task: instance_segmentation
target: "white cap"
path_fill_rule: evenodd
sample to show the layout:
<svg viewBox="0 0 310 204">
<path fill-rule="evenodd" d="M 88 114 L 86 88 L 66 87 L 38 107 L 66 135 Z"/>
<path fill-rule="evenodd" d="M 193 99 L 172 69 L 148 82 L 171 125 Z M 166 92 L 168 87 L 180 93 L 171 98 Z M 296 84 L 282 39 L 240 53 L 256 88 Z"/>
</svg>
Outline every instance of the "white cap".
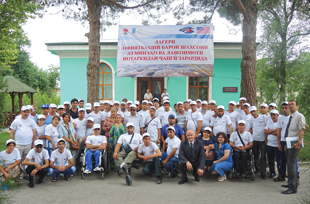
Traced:
<svg viewBox="0 0 310 204">
<path fill-rule="evenodd" d="M 66 102 L 65 100 L 64 105 L 70 105 L 70 104 L 67 100 Z"/>
<path fill-rule="evenodd" d="M 257 109 L 257 107 L 255 106 L 251 106 L 249 109 L 250 113 L 252 111 L 256 111 Z"/>
<path fill-rule="evenodd" d="M 230 101 L 229 104 L 234 104 L 232 105 L 236 106 L 236 102 L 234 101 Z"/>
<path fill-rule="evenodd" d="M 100 124 L 94 124 L 93 126 L 93 130 L 94 129 L 100 128 L 99 129 L 101 128 L 100 125 Z"/>
<path fill-rule="evenodd" d="M 239 101 L 238 103 L 237 101 L 236 106 L 240 105 Z"/>
<path fill-rule="evenodd" d="M 158 98 L 154 98 L 153 101 L 159 101 L 159 99 Z"/>
<path fill-rule="evenodd" d="M 88 107 L 91 109 L 92 106 L 91 103 L 86 103 L 85 107 L 87 108 Z"/>
<path fill-rule="evenodd" d="M 66 143 L 65 139 L 61 138 L 60 137 L 57 141 L 57 145 L 59 142 L 63 142 Z"/>
<path fill-rule="evenodd" d="M 208 105 L 208 102 L 206 101 L 202 101 L 202 105 Z"/>
<path fill-rule="evenodd" d="M 57 105 L 53 103 L 51 105 L 50 103 L 50 108 L 57 108 Z"/>
<path fill-rule="evenodd" d="M 22 106 L 21 111 L 30 110 L 29 106 Z"/>
<path fill-rule="evenodd" d="M 30 110 L 33 110 L 33 106 L 32 105 L 28 105 Z"/>
<path fill-rule="evenodd" d="M 269 104 L 269 106 L 276 107 L 277 109 L 277 104 L 273 102 Z"/>
<path fill-rule="evenodd" d="M 148 101 L 147 100 L 143 100 L 142 103 L 143 104 L 144 103 L 148 103 Z"/>
<path fill-rule="evenodd" d="M 43 140 L 35 140 L 34 143 L 35 146 L 39 145 L 43 145 Z"/>
<path fill-rule="evenodd" d="M 168 103 L 170 104 L 170 101 L 168 100 L 164 100 L 163 104 Z"/>
<path fill-rule="evenodd" d="M 146 137 L 150 137 L 150 134 L 148 133 L 144 133 L 142 137 L 142 138 Z"/>
<path fill-rule="evenodd" d="M 188 99 L 189 104 L 192 100 L 193 99 Z"/>
<path fill-rule="evenodd" d="M 114 105 L 112 101 L 109 101 L 109 105 L 112 106 Z"/>
<path fill-rule="evenodd" d="M 155 106 L 151 106 L 150 109 L 154 109 L 156 112 L 156 110 Z"/>
<path fill-rule="evenodd" d="M 135 101 L 134 104 L 138 106 L 139 104 L 140 106 L 140 102 L 139 101 Z"/>
<path fill-rule="evenodd" d="M 290 103 L 287 101 L 284 102 L 283 103 L 282 101 L 281 106 L 286 105 L 288 105 Z"/>
<path fill-rule="evenodd" d="M 88 117 L 87 120 L 89 120 L 93 122 L 94 122 L 94 118 L 92 117 Z"/>
<path fill-rule="evenodd" d="M 105 103 L 109 104 L 109 101 L 105 100 L 104 102 L 103 100 L 103 104 L 107 104 Z"/>
<path fill-rule="evenodd" d="M 249 103 L 245 103 L 241 106 L 244 107 L 242 106 L 246 106 L 250 107 L 250 104 Z"/>
<path fill-rule="evenodd" d="M 91 107 L 87 107 L 84 109 L 88 110 L 91 110 Z"/>
<path fill-rule="evenodd" d="M 133 104 L 133 102 L 131 101 L 127 101 L 127 105 L 128 103 Z"/>
<path fill-rule="evenodd" d="M 64 109 L 64 106 L 62 105 L 58 105 L 57 109 Z"/>
<path fill-rule="evenodd" d="M 202 130 L 204 131 L 208 131 L 212 132 L 211 128 L 210 127 L 206 127 Z"/>
<path fill-rule="evenodd" d="M 79 99 L 78 102 L 84 101 L 83 102 L 86 100 L 82 99 Z"/>
<path fill-rule="evenodd" d="M 85 112 L 85 109 L 84 108 L 80 108 L 79 110 L 78 108 L 78 112 L 83 111 Z"/>
<path fill-rule="evenodd" d="M 128 105 L 124 102 L 121 102 L 121 105 L 124 105 L 122 104 L 126 105 Z"/>
<path fill-rule="evenodd" d="M 114 101 L 114 104 L 120 104 L 120 102 L 118 101 Z"/>
<path fill-rule="evenodd" d="M 183 105 L 183 102 L 180 101 L 176 104 L 179 105 Z"/>
<path fill-rule="evenodd" d="M 166 96 L 164 98 L 163 96 L 163 101 L 168 100 L 170 99 L 168 98 L 170 97 Z"/>
<path fill-rule="evenodd" d="M 223 105 L 219 105 L 218 107 L 217 105 L 217 109 L 221 109 L 225 110 L 225 107 Z"/>
<path fill-rule="evenodd" d="M 100 103 L 98 102 L 94 102 L 94 107 L 100 107 Z"/>
<path fill-rule="evenodd" d="M 201 99 L 197 99 L 196 102 L 201 102 Z"/>
<path fill-rule="evenodd" d="M 165 129 L 168 131 L 169 130 L 173 130 L 175 133 L 175 128 L 173 126 L 169 126 Z"/>
<path fill-rule="evenodd" d="M 238 123 L 239 124 L 245 124 L 247 123 L 243 120 L 239 120 Z"/>
<path fill-rule="evenodd" d="M 213 104 L 211 103 L 216 104 L 216 101 L 215 100 L 211 100 L 209 103 L 209 104 Z"/>
<path fill-rule="evenodd" d="M 154 104 L 150 101 L 148 101 L 148 104 L 152 105 Z"/>
<path fill-rule="evenodd" d="M 7 144 L 12 143 L 16 144 L 15 140 L 11 139 L 10 139 L 6 141 L 6 145 L 9 145 Z"/>
<path fill-rule="evenodd" d="M 134 124 L 132 122 L 128 122 L 126 125 L 126 127 L 133 126 L 134 128 Z"/>
<path fill-rule="evenodd" d="M 260 106 L 260 107 L 264 107 L 268 108 L 268 104 L 264 103 L 263 102 Z"/>
<path fill-rule="evenodd" d="M 190 105 L 197 105 L 197 102 L 196 101 L 192 101 L 191 100 Z"/>
<path fill-rule="evenodd" d="M 43 114 L 39 114 L 41 115 L 38 115 L 37 119 L 39 120 L 40 119 L 45 119 L 45 116 Z"/>
<path fill-rule="evenodd" d="M 280 115 L 279 114 L 278 110 L 277 110 L 274 109 L 269 112 L 271 113 L 276 114 Z"/>
<path fill-rule="evenodd" d="M 248 100 L 244 97 L 242 97 L 238 100 L 241 101 L 242 100 L 246 101 Z"/>
<path fill-rule="evenodd" d="M 135 104 L 131 104 L 133 105 L 130 105 L 130 108 L 137 108 Z"/>
</svg>

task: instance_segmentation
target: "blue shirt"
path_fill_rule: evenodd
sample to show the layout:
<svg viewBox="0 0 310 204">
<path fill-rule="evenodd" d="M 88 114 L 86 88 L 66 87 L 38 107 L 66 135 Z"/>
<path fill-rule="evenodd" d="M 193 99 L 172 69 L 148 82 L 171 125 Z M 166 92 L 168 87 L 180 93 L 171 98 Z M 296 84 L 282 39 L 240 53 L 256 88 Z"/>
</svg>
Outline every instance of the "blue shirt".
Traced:
<svg viewBox="0 0 310 204">
<path fill-rule="evenodd" d="M 53 117 L 49 115 L 48 118 L 45 119 L 45 121 L 44 125 L 48 125 L 52 124 L 52 121 Z M 36 120 L 36 122 L 37 122 L 37 121 Z"/>
<path fill-rule="evenodd" d="M 174 126 L 175 130 L 175 134 L 180 140 L 181 138 L 182 137 L 180 136 L 185 135 L 185 133 L 183 129 L 182 129 L 180 125 L 176 124 Z M 161 133 L 165 140 L 168 136 L 167 132 L 167 128 L 169 127 L 169 124 L 166 125 L 165 124 L 162 128 L 162 132 Z"/>
<path fill-rule="evenodd" d="M 223 147 L 219 148 L 219 144 L 217 143 L 214 144 L 215 150 L 215 152 L 217 156 L 218 161 L 221 157 L 225 156 L 224 155 L 224 151 L 226 150 L 230 150 L 230 152 L 229 156 L 225 161 L 233 163 L 232 155 L 231 151 L 232 149 L 230 145 L 228 144 L 230 143 L 226 143 L 222 144 L 222 146 Z"/>
</svg>

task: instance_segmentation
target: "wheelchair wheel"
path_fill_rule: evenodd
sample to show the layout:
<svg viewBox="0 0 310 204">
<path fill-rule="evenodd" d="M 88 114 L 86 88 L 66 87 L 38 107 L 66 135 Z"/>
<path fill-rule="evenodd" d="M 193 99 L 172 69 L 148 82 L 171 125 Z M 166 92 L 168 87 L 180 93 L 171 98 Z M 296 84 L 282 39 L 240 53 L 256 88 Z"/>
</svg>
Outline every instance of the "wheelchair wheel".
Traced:
<svg viewBox="0 0 310 204">
<path fill-rule="evenodd" d="M 103 162 L 104 172 L 103 172 L 106 176 L 108 173 L 108 153 L 106 152 L 103 158 Z"/>
<path fill-rule="evenodd" d="M 255 178 L 255 173 L 253 171 L 251 174 L 251 180 L 253 180 L 254 182 Z"/>
<path fill-rule="evenodd" d="M 81 172 L 81 179 L 84 179 L 85 177 L 85 176 L 83 172 Z"/>
<path fill-rule="evenodd" d="M 132 180 L 130 175 L 126 175 L 126 183 L 129 187 L 132 183 Z"/>
<path fill-rule="evenodd" d="M 177 172 L 178 173 L 176 168 L 175 168 L 171 170 L 170 175 L 173 179 L 174 178 L 177 176 Z"/>
<path fill-rule="evenodd" d="M 105 175 L 105 171 L 101 171 L 101 178 L 104 179 Z"/>
</svg>

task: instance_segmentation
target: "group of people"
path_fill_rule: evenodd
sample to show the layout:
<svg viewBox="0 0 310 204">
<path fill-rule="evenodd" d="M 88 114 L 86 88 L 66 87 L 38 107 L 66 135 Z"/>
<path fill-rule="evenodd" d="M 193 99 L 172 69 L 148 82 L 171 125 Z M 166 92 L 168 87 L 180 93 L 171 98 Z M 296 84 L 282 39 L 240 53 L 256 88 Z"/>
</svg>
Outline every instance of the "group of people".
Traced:
<svg viewBox="0 0 310 204">
<path fill-rule="evenodd" d="M 67 180 L 71 180 L 71 176 L 75 171 L 75 160 L 78 155 L 78 150 L 85 142 L 87 150 L 85 157 L 86 166 L 85 175 L 95 171 L 100 171 L 99 160 L 103 150 L 109 152 L 109 161 L 112 168 L 121 175 L 124 169 L 130 166 L 136 166 L 134 161 L 138 158 L 144 161 L 143 173 L 149 176 L 156 175 L 158 184 L 162 183 L 162 168 L 166 169 L 172 175 L 176 175 L 180 170 L 182 177 L 178 184 L 188 182 L 187 171 L 192 171 L 196 182 L 200 182 L 199 178 L 208 172 L 212 174 L 218 174 L 218 181 L 226 181 L 226 173 L 234 168 L 234 177 L 246 178 L 247 163 L 249 152 L 253 152 L 254 158 L 255 174 L 260 174 L 262 179 L 273 178 L 275 182 L 285 181 L 286 173 L 288 174 L 288 185 L 281 185 L 288 189 L 282 193 L 287 194 L 296 193 L 298 185 L 298 155 L 306 128 L 305 117 L 298 110 L 297 101 L 293 100 L 281 103 L 283 115 L 279 114 L 277 104 L 273 103 L 268 104 L 264 103 L 258 107 L 250 105 L 244 97 L 240 98 L 239 102 L 230 101 L 226 111 L 224 105 L 217 105 L 215 101 L 187 100 L 174 104 L 174 111 L 171 107 L 169 96 L 166 92 L 162 96 L 161 100 L 152 97 L 148 90 L 144 101 L 128 101 L 126 97 L 121 101 L 105 101 L 92 104 L 86 103 L 84 109 L 84 100 L 72 99 L 70 104 L 67 100 L 63 105 L 49 104 L 43 104 L 41 108 L 43 114 L 38 115 L 36 106 L 22 106 L 20 115 L 16 117 L 11 126 L 10 140 L 6 142 L 7 150 L 0 152 L 0 160 L 4 161 L 0 166 L 0 174 L 2 179 L 19 178 L 20 172 L 20 165 L 23 176 L 29 179 L 29 187 L 33 187 L 33 177 L 36 176 L 40 184 L 47 173 L 52 174 L 52 181 L 56 182 L 59 175 L 63 174 Z M 291 137 L 298 138 L 290 149 L 286 144 L 286 140 Z M 268 158 L 269 172 L 266 171 L 266 153 Z M 91 165 L 93 154 L 95 158 L 95 166 Z M 276 177 L 275 160 L 277 164 L 278 176 Z M 163 101 L 161 107 L 158 101 Z"/>
</svg>

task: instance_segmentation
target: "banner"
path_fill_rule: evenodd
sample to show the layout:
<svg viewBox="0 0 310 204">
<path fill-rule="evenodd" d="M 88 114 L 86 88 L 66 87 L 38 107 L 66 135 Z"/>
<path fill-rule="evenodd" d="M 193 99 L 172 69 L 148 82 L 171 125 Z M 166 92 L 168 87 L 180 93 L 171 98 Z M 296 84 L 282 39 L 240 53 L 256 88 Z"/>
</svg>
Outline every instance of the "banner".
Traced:
<svg viewBox="0 0 310 204">
<path fill-rule="evenodd" d="M 213 24 L 192 24 L 190 25 L 158 25 L 154 26 L 130 25 L 119 25 L 119 32 L 117 58 L 117 77 L 167 77 L 188 76 L 192 77 L 205 76 L 213 76 L 214 58 L 213 29 Z"/>
</svg>

